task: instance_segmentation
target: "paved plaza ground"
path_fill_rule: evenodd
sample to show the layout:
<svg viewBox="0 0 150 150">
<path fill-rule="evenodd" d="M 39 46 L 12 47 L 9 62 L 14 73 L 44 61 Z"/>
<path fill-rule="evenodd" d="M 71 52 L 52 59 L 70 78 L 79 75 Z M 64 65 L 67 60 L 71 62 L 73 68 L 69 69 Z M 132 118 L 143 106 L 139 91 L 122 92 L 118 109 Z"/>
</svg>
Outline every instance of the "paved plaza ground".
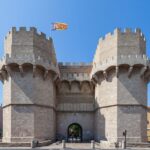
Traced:
<svg viewBox="0 0 150 150">
<path fill-rule="evenodd" d="M 24 147 L 16 147 L 18 148 L 14 147 L 10 147 L 12 148 L 8 147 L 8 148 L 0 147 L 0 150 L 60 150 L 58 149 L 62 150 L 63 149 L 61 143 L 60 144 L 56 143 L 54 143 L 48 146 L 34 148 Z M 66 148 L 63 150 L 91 150 L 91 144 L 89 143 L 66 143 Z M 125 150 L 150 150 L 150 148 L 128 148 Z M 97 144 L 96 143 L 95 150 L 104 150 L 99 148 L 99 145 Z M 110 149 L 109 150 L 121 150 L 120 148 L 118 149 Z M 105 150 L 108 150 L 108 149 L 105 149 Z"/>
</svg>

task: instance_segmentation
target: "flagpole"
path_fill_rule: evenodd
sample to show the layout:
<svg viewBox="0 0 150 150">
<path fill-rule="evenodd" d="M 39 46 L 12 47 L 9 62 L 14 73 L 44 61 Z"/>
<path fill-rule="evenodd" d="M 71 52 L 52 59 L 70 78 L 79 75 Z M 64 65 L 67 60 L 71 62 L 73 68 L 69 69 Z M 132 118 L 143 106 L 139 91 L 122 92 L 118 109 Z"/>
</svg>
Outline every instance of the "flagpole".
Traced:
<svg viewBox="0 0 150 150">
<path fill-rule="evenodd" d="M 52 39 L 52 30 L 51 28 L 50 36 Z"/>
<path fill-rule="evenodd" d="M 52 25 L 50 32 L 50 36 L 52 39 L 52 31 L 53 23 L 51 23 Z"/>
</svg>

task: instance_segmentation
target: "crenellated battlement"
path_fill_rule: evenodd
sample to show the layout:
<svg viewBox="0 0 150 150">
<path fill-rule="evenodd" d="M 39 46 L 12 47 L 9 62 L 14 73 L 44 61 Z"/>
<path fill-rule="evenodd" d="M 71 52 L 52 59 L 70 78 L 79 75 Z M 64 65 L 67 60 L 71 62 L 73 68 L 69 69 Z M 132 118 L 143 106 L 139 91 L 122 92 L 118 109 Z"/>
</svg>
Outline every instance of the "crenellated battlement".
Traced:
<svg viewBox="0 0 150 150">
<path fill-rule="evenodd" d="M 87 63 L 79 62 L 81 63 L 67 62 L 59 62 L 58 64 L 60 71 L 60 80 L 75 81 L 90 81 L 90 74 L 92 66 L 92 63 Z"/>
<path fill-rule="evenodd" d="M 78 62 L 59 62 L 58 65 L 61 66 L 91 66 L 92 64 L 92 63 Z"/>
<path fill-rule="evenodd" d="M 101 42 L 105 41 L 106 40 L 110 40 L 108 39 L 115 37 L 113 36 L 122 35 L 130 35 L 128 34 L 133 35 L 139 37 L 144 41 L 146 41 L 145 37 L 141 30 L 142 29 L 136 28 L 134 31 L 130 28 L 126 28 L 123 30 L 119 29 L 121 28 L 117 28 L 112 32 L 110 32 L 105 35 L 105 36 L 100 38 L 99 41 L 98 45 L 102 43 Z"/>
<path fill-rule="evenodd" d="M 112 56 L 125 55 L 145 54 L 146 50 L 146 42 L 144 34 L 143 34 L 139 28 L 135 29 L 135 31 L 133 31 L 129 28 L 126 28 L 123 32 L 121 29 L 117 28 L 112 32 L 114 33 L 109 33 L 104 36 L 105 37 L 100 38 L 97 47 L 96 52 L 93 60 L 97 62 Z"/>
<path fill-rule="evenodd" d="M 5 61 L 6 65 L 11 63 L 15 63 L 21 65 L 25 63 L 37 64 L 46 68 L 55 67 L 55 70 L 58 70 L 57 60 L 53 43 L 52 38 L 47 38 L 45 34 L 41 32 L 38 32 L 36 28 L 35 27 L 31 27 L 28 29 L 25 27 L 20 27 L 18 30 L 16 27 L 12 27 L 11 31 L 9 31 L 9 32 L 5 38 L 4 46 L 5 52 Z"/>
<path fill-rule="evenodd" d="M 106 59 L 107 57 L 121 55 L 121 54 L 124 55 L 131 54 L 129 55 L 138 54 L 145 54 L 146 48 L 146 42 L 144 34 L 143 34 L 139 28 L 135 29 L 135 31 L 133 31 L 129 28 L 126 28 L 123 32 L 121 29 L 117 28 L 112 32 L 114 33 L 109 33 L 105 35 L 106 36 L 100 38 L 97 46 L 96 51 L 94 58 L 94 62 L 95 60 L 97 62 L 103 59 Z"/>
<path fill-rule="evenodd" d="M 92 81 L 90 79 L 90 74 L 86 73 L 62 73 L 60 79 L 60 80 L 64 81 L 62 80 L 73 81 L 90 81 L 88 82 Z"/>
<path fill-rule="evenodd" d="M 25 28 L 27 27 L 23 27 L 15 28 L 17 27 L 12 27 L 11 29 L 5 37 L 5 39 L 6 39 L 13 34 L 20 33 L 24 33 L 25 32 L 36 35 L 36 36 L 40 36 L 39 37 L 49 41 L 52 41 L 52 38 L 51 37 L 47 37 L 45 33 L 41 32 L 39 32 L 35 27 Z"/>
<path fill-rule="evenodd" d="M 123 32 L 121 29 L 117 28 L 112 32 L 114 33 L 109 33 L 105 35 L 105 37 L 100 38 L 96 51 L 93 62 L 91 74 L 91 78 L 98 72 L 103 72 L 105 76 L 107 69 L 108 69 L 112 67 L 116 67 L 116 74 L 118 74 L 119 70 L 119 66 L 123 65 L 127 65 L 131 67 L 135 66 L 136 65 L 140 65 L 144 67 L 150 66 L 149 65 L 149 59 L 146 55 L 146 42 L 144 34 L 143 34 L 139 28 L 136 28 L 133 32 L 130 28 L 126 28 Z"/>
</svg>

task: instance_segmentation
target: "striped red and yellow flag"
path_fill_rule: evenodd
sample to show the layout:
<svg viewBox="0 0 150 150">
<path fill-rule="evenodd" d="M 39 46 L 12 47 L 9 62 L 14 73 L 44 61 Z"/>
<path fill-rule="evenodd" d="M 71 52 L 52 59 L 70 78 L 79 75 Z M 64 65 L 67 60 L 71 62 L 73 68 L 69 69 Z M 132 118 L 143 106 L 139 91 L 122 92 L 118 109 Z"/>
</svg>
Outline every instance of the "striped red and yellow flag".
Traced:
<svg viewBox="0 0 150 150">
<path fill-rule="evenodd" d="M 54 22 L 56 23 L 52 23 L 52 30 L 66 30 L 68 28 L 68 24 L 60 22 Z"/>
</svg>

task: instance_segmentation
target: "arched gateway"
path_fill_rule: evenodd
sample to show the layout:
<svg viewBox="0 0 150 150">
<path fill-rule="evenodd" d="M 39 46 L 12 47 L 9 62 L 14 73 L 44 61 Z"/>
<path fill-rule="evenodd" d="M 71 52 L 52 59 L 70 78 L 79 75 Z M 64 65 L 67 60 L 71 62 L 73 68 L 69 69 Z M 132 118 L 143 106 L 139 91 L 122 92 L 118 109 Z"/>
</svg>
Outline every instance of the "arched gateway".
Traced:
<svg viewBox="0 0 150 150">
<path fill-rule="evenodd" d="M 73 123 L 69 125 L 68 128 L 68 135 L 67 136 L 68 142 L 81 142 L 82 140 L 82 127 L 77 123 Z"/>
</svg>

